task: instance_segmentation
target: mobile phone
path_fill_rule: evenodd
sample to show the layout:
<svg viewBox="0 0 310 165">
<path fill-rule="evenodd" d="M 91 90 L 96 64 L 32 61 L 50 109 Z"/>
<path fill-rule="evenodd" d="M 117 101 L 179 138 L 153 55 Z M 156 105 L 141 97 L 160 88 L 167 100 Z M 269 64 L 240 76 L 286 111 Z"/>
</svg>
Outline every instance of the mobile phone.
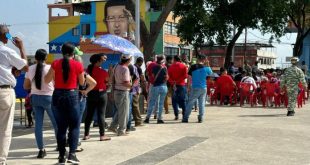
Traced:
<svg viewBox="0 0 310 165">
<path fill-rule="evenodd" d="M 14 39 L 10 33 L 6 33 L 5 35 L 7 39 L 13 42 L 13 44 L 15 44 L 15 40 Z"/>
</svg>

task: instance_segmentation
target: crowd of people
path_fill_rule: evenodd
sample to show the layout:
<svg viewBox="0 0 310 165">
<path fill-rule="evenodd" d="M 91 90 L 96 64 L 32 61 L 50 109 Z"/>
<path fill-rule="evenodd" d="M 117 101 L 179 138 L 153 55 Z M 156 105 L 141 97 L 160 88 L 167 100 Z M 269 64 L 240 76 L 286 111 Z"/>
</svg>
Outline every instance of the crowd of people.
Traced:
<svg viewBox="0 0 310 165">
<path fill-rule="evenodd" d="M 46 63 L 47 53 L 44 49 L 37 50 L 35 56 L 36 63 L 28 67 L 22 40 L 14 37 L 14 43 L 20 51 L 20 55 L 5 45 L 9 39 L 6 35 L 10 31 L 6 26 L 0 25 L 0 114 L 1 127 L 0 138 L 0 164 L 5 164 L 9 149 L 15 108 L 15 96 L 13 88 L 17 84 L 14 75 L 18 75 L 21 70 L 26 72 L 24 84 L 24 88 L 31 94 L 30 99 L 35 121 L 35 138 L 39 152 L 37 158 L 44 158 L 46 154 L 43 139 L 43 118 L 46 111 L 52 124 L 57 142 L 57 151 L 59 152 L 58 163 L 80 163 L 75 153 L 83 150 L 78 147 L 81 143 L 79 139 L 81 122 L 85 123 L 83 140 L 91 139 L 90 126 L 94 118 L 98 121 L 100 141 L 108 141 L 112 138 L 106 135 L 106 130 L 113 132 L 118 136 L 126 136 L 138 127 L 151 122 L 151 118 L 153 114 L 157 124 L 164 124 L 163 110 L 169 114 L 169 97 L 171 97 L 172 106 L 176 122 L 182 113 L 181 123 L 188 123 L 193 107 L 198 107 L 199 112 L 197 118 L 198 123 L 203 123 L 205 116 L 205 108 L 207 93 L 207 85 L 212 85 L 218 90 L 230 84 L 234 89 L 238 88 L 238 82 L 252 84 L 255 91 L 262 90 L 261 84 L 265 81 L 279 83 L 282 89 L 286 88 L 289 100 L 294 101 L 290 96 L 296 100 L 296 87 L 298 83 L 302 83 L 303 87 L 307 88 L 304 74 L 297 66 L 298 59 L 292 58 L 292 67 L 286 69 L 286 71 L 269 69 L 261 71 L 256 65 L 252 67 L 245 63 L 244 68 L 235 68 L 233 64 L 227 69 L 221 68 L 219 77 L 213 72 L 205 55 L 198 55 L 195 63 L 189 64 L 186 55 L 167 57 L 158 54 L 153 60 L 146 63 L 146 71 L 141 70 L 144 60 L 141 56 L 133 63 L 133 57 L 129 54 L 122 54 L 119 63 L 113 66 L 111 65 L 107 71 L 101 67 L 107 58 L 104 54 L 95 54 L 90 57 L 90 65 L 84 69 L 79 50 L 70 43 L 64 43 L 61 49 L 64 58 L 54 60 L 51 65 Z M 143 122 L 139 105 L 140 94 L 143 94 L 147 104 L 147 114 Z M 112 110 L 112 121 L 109 126 L 105 117 L 108 103 Z M 287 110 L 292 116 L 295 106 L 292 102 Z M 67 145 L 70 151 L 65 150 Z M 17 69 L 12 71 L 12 66 Z M 131 126 L 133 120 L 135 125 Z"/>
</svg>

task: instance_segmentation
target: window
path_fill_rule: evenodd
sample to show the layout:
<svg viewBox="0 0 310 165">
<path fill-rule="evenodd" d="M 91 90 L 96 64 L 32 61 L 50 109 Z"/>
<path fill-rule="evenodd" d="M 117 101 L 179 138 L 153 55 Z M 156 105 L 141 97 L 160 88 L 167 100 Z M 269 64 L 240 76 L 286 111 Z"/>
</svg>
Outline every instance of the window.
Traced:
<svg viewBox="0 0 310 165">
<path fill-rule="evenodd" d="M 190 55 L 190 49 L 181 49 L 181 54 L 186 54 L 187 57 L 191 56 Z"/>
<path fill-rule="evenodd" d="M 80 31 L 78 27 L 74 28 L 72 28 L 72 35 L 75 36 L 79 36 L 80 35 Z"/>
<path fill-rule="evenodd" d="M 170 22 L 166 22 L 164 28 L 164 30 L 165 34 L 176 35 L 177 35 L 177 27 L 176 29 L 177 24 L 175 23 Z"/>
<path fill-rule="evenodd" d="M 165 54 L 167 56 L 172 56 L 179 55 L 179 48 L 169 47 L 165 47 L 164 55 Z"/>
<path fill-rule="evenodd" d="M 82 35 L 90 35 L 90 24 L 82 24 Z"/>
</svg>

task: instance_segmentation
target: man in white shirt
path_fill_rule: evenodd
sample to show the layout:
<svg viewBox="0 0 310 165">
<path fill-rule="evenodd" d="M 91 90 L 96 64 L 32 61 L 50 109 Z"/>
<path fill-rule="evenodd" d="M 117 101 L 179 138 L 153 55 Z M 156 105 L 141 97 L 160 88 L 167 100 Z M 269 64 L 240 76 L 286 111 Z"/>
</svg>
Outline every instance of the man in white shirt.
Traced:
<svg viewBox="0 0 310 165">
<path fill-rule="evenodd" d="M 14 67 L 19 70 L 27 71 L 28 67 L 27 62 L 27 58 L 25 54 L 25 50 L 22 42 L 18 37 L 12 38 L 9 34 L 9 30 L 6 25 L 0 25 L 0 165 L 5 165 L 11 141 L 11 136 L 12 132 L 14 115 L 15 107 L 15 99 L 16 99 L 15 95 L 14 88 L 16 84 L 16 80 L 12 72 L 12 68 Z M 9 39 L 13 41 L 14 45 L 20 50 L 21 57 L 12 49 L 6 46 Z"/>
<path fill-rule="evenodd" d="M 252 78 L 252 73 L 248 72 L 247 71 L 245 78 L 244 76 L 241 80 L 241 82 L 251 84 L 253 84 L 254 89 L 258 88 L 257 87 L 257 85 L 253 77 Z"/>
</svg>

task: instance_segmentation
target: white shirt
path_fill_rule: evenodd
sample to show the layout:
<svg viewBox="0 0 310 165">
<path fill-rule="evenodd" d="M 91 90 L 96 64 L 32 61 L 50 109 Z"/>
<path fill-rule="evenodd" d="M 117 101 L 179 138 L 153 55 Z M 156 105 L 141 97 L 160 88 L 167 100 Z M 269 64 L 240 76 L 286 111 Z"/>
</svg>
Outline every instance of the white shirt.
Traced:
<svg viewBox="0 0 310 165">
<path fill-rule="evenodd" d="M 16 67 L 19 71 L 20 70 L 27 64 L 27 61 L 23 59 L 12 49 L 8 47 L 2 42 L 0 40 L 0 85 L 10 85 L 14 87 L 15 87 L 16 83 L 16 80 L 14 76 L 11 71 L 12 71 L 12 67 Z"/>
<path fill-rule="evenodd" d="M 25 78 L 29 79 L 31 82 L 31 94 L 42 95 L 52 96 L 54 89 L 54 84 L 55 83 L 51 82 L 47 84 L 44 82 L 44 78 L 45 76 L 48 72 L 51 66 L 46 64 L 43 64 L 42 76 L 41 81 L 41 90 L 37 89 L 35 83 L 34 77 L 35 77 L 36 68 L 37 64 L 35 64 L 29 67 L 29 71 L 25 74 Z"/>
<path fill-rule="evenodd" d="M 257 85 L 254 79 L 254 78 L 247 76 L 246 76 L 242 78 L 241 81 L 242 82 L 246 83 L 253 84 L 253 85 L 256 90 L 257 86 Z"/>
</svg>

